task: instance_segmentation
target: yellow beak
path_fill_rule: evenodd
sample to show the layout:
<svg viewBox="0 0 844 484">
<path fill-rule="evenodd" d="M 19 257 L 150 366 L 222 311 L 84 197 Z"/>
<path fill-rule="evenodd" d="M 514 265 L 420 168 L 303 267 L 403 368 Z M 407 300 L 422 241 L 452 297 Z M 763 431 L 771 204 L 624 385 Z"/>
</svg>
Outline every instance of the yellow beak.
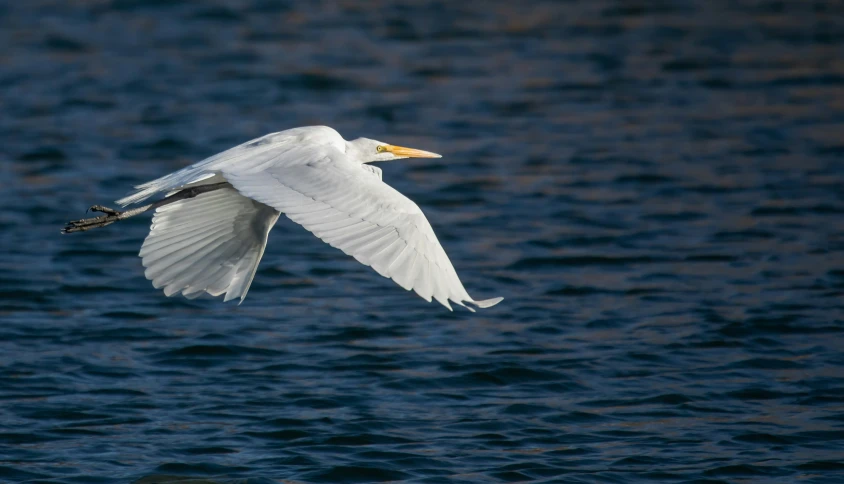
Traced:
<svg viewBox="0 0 844 484">
<path fill-rule="evenodd" d="M 397 156 L 412 158 L 441 158 L 441 155 L 434 153 L 426 151 L 410 148 L 398 146 L 390 145 L 386 145 L 385 150 Z"/>
</svg>

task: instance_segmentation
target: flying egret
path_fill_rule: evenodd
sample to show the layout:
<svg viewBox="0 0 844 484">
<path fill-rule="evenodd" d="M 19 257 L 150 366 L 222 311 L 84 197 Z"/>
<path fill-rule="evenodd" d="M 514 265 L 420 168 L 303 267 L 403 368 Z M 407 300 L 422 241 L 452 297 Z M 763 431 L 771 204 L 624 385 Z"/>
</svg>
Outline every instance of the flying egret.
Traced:
<svg viewBox="0 0 844 484">
<path fill-rule="evenodd" d="M 477 301 L 468 295 L 426 217 L 415 203 L 382 181 L 382 170 L 367 163 L 409 158 L 441 158 L 438 154 L 362 138 L 346 142 L 336 130 L 323 126 L 292 128 L 254 139 L 170 174 L 135 187 L 135 192 L 116 202 L 122 206 L 141 202 L 163 191 L 166 197 L 154 203 L 123 212 L 96 205 L 90 208 L 106 215 L 67 223 L 63 233 L 84 231 L 116 222 L 155 208 L 150 231 L 139 252 L 147 279 L 169 296 L 179 293 L 191 299 L 207 293 L 243 302 L 265 249 L 268 233 L 282 213 L 324 241 L 430 302 L 433 298 L 451 311 L 450 301 L 473 310 L 467 303 L 483 309 L 501 302 L 502 297 Z"/>
</svg>

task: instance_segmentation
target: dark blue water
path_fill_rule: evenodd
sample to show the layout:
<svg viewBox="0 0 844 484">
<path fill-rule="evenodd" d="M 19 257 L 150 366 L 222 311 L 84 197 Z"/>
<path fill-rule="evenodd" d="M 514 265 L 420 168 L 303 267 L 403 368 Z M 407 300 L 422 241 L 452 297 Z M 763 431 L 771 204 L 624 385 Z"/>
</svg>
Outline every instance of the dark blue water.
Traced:
<svg viewBox="0 0 844 484">
<path fill-rule="evenodd" d="M 192 478 L 223 482 L 608 482 L 844 482 L 844 6 L 838 1 L 330 2 L 235 0 L 207 3 L 129 0 L 67 1 L 30 0 L 0 5 L 0 481 L 44 483 L 150 483 Z M 348 139 L 364 136 L 443 153 L 441 160 L 410 160 L 382 165 L 385 179 L 425 209 L 470 293 L 479 298 L 506 296 L 500 306 L 474 314 L 426 303 L 283 219 L 270 234 L 269 247 L 244 305 L 165 297 L 145 280 L 137 253 L 150 223 L 145 216 L 89 233 L 60 236 L 59 229 L 94 203 L 109 204 L 138 184 L 265 133 L 313 123 L 333 126 Z"/>
</svg>

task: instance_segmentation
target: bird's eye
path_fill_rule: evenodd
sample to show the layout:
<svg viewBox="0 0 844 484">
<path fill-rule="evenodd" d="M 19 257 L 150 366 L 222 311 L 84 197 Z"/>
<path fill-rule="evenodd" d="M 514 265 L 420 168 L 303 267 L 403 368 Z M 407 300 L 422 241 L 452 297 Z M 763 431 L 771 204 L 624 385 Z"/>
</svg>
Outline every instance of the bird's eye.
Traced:
<svg viewBox="0 0 844 484">
<path fill-rule="evenodd" d="M 385 151 L 385 147 L 380 145 L 378 146 L 377 146 L 376 150 L 379 154 L 380 153 L 384 151 Z"/>
</svg>

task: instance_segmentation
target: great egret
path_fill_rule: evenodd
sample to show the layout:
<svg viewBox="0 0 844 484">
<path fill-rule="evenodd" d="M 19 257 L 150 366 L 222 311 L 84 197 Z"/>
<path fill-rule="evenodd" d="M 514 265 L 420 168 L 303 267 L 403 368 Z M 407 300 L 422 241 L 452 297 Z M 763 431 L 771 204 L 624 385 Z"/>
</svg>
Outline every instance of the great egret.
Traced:
<svg viewBox="0 0 844 484">
<path fill-rule="evenodd" d="M 440 158 L 438 154 L 362 138 L 346 142 L 336 130 L 323 126 L 295 128 L 265 135 L 160 178 L 135 187 L 137 191 L 116 202 L 122 206 L 141 202 L 162 191 L 168 195 L 158 202 L 123 212 L 100 206 L 90 207 L 104 216 L 70 222 L 62 232 L 77 232 L 107 225 L 155 208 L 150 231 L 139 251 L 146 277 L 168 296 L 180 293 L 191 299 L 206 293 L 215 296 L 224 295 L 224 301 L 245 297 L 265 249 L 268 233 L 281 213 L 330 244 L 430 302 L 432 297 L 451 311 L 450 301 L 473 310 L 466 303 L 485 309 L 502 301 L 502 297 L 478 301 L 468 295 L 426 217 L 415 203 L 382 181 L 382 171 L 368 163 L 408 158 Z"/>
</svg>

